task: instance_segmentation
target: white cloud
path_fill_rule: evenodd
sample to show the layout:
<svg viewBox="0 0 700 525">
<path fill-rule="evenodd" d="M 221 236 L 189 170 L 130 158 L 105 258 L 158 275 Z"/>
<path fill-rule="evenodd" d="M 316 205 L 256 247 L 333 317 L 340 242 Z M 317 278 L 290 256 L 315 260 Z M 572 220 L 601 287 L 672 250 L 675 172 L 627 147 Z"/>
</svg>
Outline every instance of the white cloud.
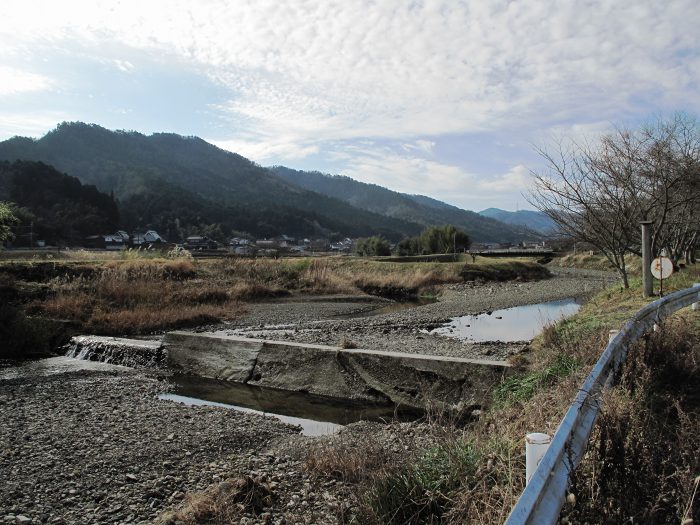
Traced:
<svg viewBox="0 0 700 525">
<path fill-rule="evenodd" d="M 610 123 L 656 111 L 680 109 L 700 113 L 700 35 L 696 27 L 700 12 L 698 0 L 594 0 L 590 2 L 547 0 L 495 1 L 315 0 L 215 0 L 193 3 L 186 0 L 76 0 L 65 2 L 6 0 L 0 20 L 0 61 L 18 64 L 26 57 L 34 58 L 33 66 L 47 57 L 32 55 L 56 47 L 67 53 L 76 48 L 86 55 L 99 48 L 133 48 L 107 58 L 112 66 L 134 75 L 145 73 L 123 58 L 145 54 L 204 74 L 227 93 L 227 102 L 212 107 L 222 118 L 215 143 L 261 162 L 301 159 L 319 153 L 351 176 L 404 191 L 432 194 L 457 203 L 517 195 L 528 182 L 522 159 L 507 160 L 510 170 L 477 172 L 438 157 L 440 136 L 489 132 L 522 142 L 541 142 L 544 133 L 581 137 L 607 130 Z M 48 88 L 52 80 L 31 73 L 15 75 L 0 94 Z M 387 150 L 373 144 L 394 144 Z"/>
<path fill-rule="evenodd" d="M 75 120 L 68 115 L 58 112 L 44 112 L 38 113 L 29 111 L 25 113 L 0 113 L 0 140 L 4 140 L 14 136 L 20 136 L 39 137 L 45 134 L 48 130 L 53 129 L 58 122 Z"/>
<path fill-rule="evenodd" d="M 402 151 L 398 153 L 389 147 L 379 147 L 370 145 L 366 147 L 347 146 L 343 149 L 349 154 L 349 160 L 341 173 L 364 182 L 381 185 L 404 193 L 429 195 L 467 209 L 480 209 L 493 205 L 509 208 L 514 208 L 518 202 L 524 201 L 522 194 L 527 191 L 530 183 L 530 172 L 524 165 L 516 165 L 504 173 L 491 176 L 478 175 L 459 166 L 448 164 Z"/>
<path fill-rule="evenodd" d="M 695 25 L 700 16 L 700 5 L 694 0 L 677 0 L 661 3 L 651 0 L 600 1 L 586 3 L 545 1 L 501 2 L 466 1 L 405 2 L 401 0 L 343 2 L 302 0 L 284 2 L 240 1 L 213 1 L 194 5 L 185 1 L 80 1 L 49 3 L 24 0 L 5 3 L 0 38 L 9 45 L 34 41 L 110 40 L 157 53 L 165 50 L 193 63 L 231 90 L 231 102 L 226 107 L 234 119 L 245 119 L 250 130 L 274 136 L 280 129 L 301 142 L 320 136 L 330 141 L 368 136 L 400 139 L 560 122 L 594 114 L 605 120 L 623 111 L 633 111 L 639 99 L 653 97 L 660 103 L 700 110 L 696 81 L 700 74 L 700 43 Z"/>
<path fill-rule="evenodd" d="M 135 67 L 132 63 L 127 60 L 120 60 L 118 59 L 113 61 L 114 65 L 121 71 L 126 73 L 130 73 L 134 71 Z"/>
<path fill-rule="evenodd" d="M 49 89 L 52 84 L 51 80 L 47 77 L 42 75 L 20 70 L 15 68 L 0 65 L 0 96 L 8 96 L 28 92 L 43 91 Z"/>
<path fill-rule="evenodd" d="M 510 193 L 517 192 L 521 192 L 527 189 L 531 183 L 531 179 L 530 170 L 523 165 L 516 165 L 507 172 L 503 174 L 488 178 L 489 177 L 482 178 L 477 185 L 478 189 L 485 192 L 493 192 L 497 193 L 502 192 Z"/>
</svg>

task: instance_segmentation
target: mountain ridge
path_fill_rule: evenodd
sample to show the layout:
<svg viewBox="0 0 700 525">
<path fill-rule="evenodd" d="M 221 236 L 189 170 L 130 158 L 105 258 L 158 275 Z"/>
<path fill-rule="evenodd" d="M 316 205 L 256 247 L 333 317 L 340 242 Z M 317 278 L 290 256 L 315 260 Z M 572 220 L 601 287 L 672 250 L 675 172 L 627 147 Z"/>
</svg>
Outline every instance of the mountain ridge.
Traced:
<svg viewBox="0 0 700 525">
<path fill-rule="evenodd" d="M 466 231 L 474 241 L 517 241 L 529 234 L 525 231 L 424 196 L 408 196 L 377 185 L 370 186 L 341 176 L 321 192 L 279 174 L 288 168 L 264 168 L 238 154 L 224 150 L 197 137 L 185 137 L 172 133 L 157 133 L 146 135 L 132 131 L 111 131 L 95 124 L 63 122 L 39 139 L 16 137 L 0 142 L 0 160 L 40 161 L 117 197 L 128 227 L 151 225 L 174 237 L 195 233 L 216 234 L 220 237 L 242 231 L 260 236 L 270 236 L 283 233 L 300 236 L 359 237 L 380 234 L 394 241 L 415 235 L 427 225 L 452 224 Z M 339 182 L 341 187 L 364 189 L 364 197 L 356 192 L 332 190 Z"/>
<path fill-rule="evenodd" d="M 543 234 L 552 234 L 557 228 L 556 223 L 550 219 L 547 215 L 539 211 L 527 210 L 520 210 L 513 212 L 504 210 L 497 208 L 488 208 L 479 212 L 480 215 L 498 220 L 507 224 L 511 224 L 517 226 L 523 226 L 539 232 Z"/>
<path fill-rule="evenodd" d="M 396 218 L 420 223 L 423 227 L 444 224 L 452 224 L 464 231 L 475 241 L 499 241 L 516 242 L 526 238 L 537 238 L 536 234 L 518 225 L 509 227 L 500 221 L 479 215 L 475 212 L 462 209 L 427 196 L 405 194 L 374 184 L 357 181 L 347 176 L 326 174 L 316 171 L 296 170 L 282 166 L 272 166 L 271 170 L 281 177 L 304 188 L 338 198 L 363 209 Z"/>
</svg>

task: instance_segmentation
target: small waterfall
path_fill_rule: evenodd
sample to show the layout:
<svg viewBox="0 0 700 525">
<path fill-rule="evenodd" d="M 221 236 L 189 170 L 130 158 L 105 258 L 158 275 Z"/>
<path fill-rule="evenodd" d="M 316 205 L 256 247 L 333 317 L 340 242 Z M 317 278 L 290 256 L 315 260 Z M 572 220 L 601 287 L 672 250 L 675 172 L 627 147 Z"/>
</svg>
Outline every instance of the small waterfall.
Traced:
<svg viewBox="0 0 700 525">
<path fill-rule="evenodd" d="M 84 360 L 97 361 L 136 368 L 162 368 L 166 366 L 167 357 L 160 341 L 154 341 L 94 336 L 74 336 L 66 346 L 67 351 L 65 356 Z"/>
</svg>

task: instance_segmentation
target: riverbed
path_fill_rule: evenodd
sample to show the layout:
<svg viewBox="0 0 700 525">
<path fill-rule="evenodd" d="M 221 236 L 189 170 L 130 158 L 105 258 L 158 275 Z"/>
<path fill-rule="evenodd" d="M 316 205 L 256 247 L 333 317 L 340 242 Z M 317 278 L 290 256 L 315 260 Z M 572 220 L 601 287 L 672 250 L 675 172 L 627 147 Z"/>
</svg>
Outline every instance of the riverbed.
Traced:
<svg viewBox="0 0 700 525">
<path fill-rule="evenodd" d="M 356 423 L 340 429 L 333 437 L 315 438 L 301 435 L 299 427 L 286 424 L 273 417 L 213 405 L 189 404 L 158 399 L 161 395 L 174 392 L 174 385 L 164 372 L 132 369 L 98 363 L 80 366 L 64 357 L 0 370 L 0 472 L 4 473 L 0 490 L 0 520 L 5 523 L 21 522 L 67 524 L 150 523 L 166 509 L 177 506 L 189 494 L 232 477 L 251 474 L 275 485 L 275 498 L 260 523 L 336 523 L 345 501 L 343 483 L 332 481 L 318 488 L 302 467 L 303 453 L 315 439 L 361 439 L 364 434 L 394 442 L 397 434 L 421 437 L 421 423 Z M 582 301 L 614 279 L 600 272 L 561 270 L 551 279 L 540 282 L 468 284 L 444 286 L 435 302 L 378 315 L 371 312 L 387 307 L 387 301 L 371 298 L 348 301 L 328 300 L 269 302 L 248 305 L 248 313 L 235 323 L 206 329 L 304 342 L 354 345 L 368 349 L 503 359 L 523 351 L 528 341 L 473 343 L 430 332 L 459 316 L 479 314 L 520 305 L 575 298 Z"/>
</svg>

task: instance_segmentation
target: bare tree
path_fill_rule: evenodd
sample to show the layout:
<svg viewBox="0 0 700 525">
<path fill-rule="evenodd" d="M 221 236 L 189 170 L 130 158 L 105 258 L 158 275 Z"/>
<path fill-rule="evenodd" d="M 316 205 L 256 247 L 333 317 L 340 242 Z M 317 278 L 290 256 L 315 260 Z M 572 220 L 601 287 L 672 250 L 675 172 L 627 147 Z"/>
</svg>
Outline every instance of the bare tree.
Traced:
<svg viewBox="0 0 700 525">
<path fill-rule="evenodd" d="M 534 173 L 534 187 L 527 200 L 555 221 L 562 232 L 575 240 L 588 243 L 600 250 L 617 270 L 626 289 L 629 285 L 625 253 L 641 253 L 640 220 L 653 220 L 653 253 L 665 248 L 676 263 L 681 256 L 691 257 L 699 237 L 698 218 L 695 209 L 700 202 L 700 135 L 696 121 L 684 115 L 676 115 L 671 119 L 658 121 L 637 131 L 618 129 L 613 133 L 605 136 L 594 146 L 573 142 L 559 143 L 556 153 L 538 150 L 548 165 L 543 173 Z"/>
</svg>

